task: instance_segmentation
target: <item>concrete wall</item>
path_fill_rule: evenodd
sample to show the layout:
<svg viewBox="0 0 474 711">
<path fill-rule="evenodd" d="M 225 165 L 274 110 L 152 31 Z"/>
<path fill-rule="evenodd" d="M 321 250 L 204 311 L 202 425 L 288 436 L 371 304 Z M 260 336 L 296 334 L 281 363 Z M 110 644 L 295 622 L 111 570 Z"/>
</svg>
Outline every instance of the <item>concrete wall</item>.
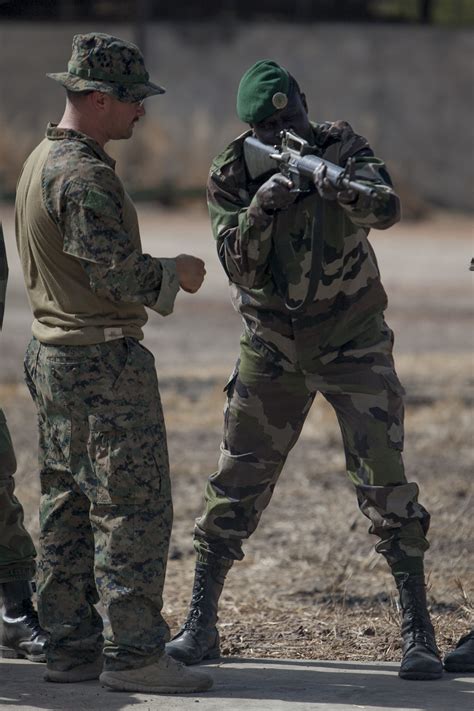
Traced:
<svg viewBox="0 0 474 711">
<path fill-rule="evenodd" d="M 384 158 L 403 192 L 439 205 L 463 209 L 472 209 L 473 104 L 472 83 L 473 35 L 471 31 L 425 27 L 337 24 L 299 26 L 264 23 L 233 26 L 153 24 L 146 31 L 147 64 L 152 77 L 168 89 L 166 96 L 148 99 L 146 122 L 137 128 L 132 141 L 116 144 L 111 151 L 120 160 L 120 171 L 129 183 L 146 188 L 168 183 L 182 187 L 203 185 L 212 156 L 245 128 L 235 116 L 235 95 L 240 76 L 255 60 L 272 56 L 293 72 L 307 96 L 311 115 L 314 120 L 346 119 L 370 141 L 376 153 Z M 70 56 L 71 39 L 75 32 L 101 30 L 133 40 L 133 28 L 127 26 L 54 25 L 5 23 L 0 26 L 0 184 L 6 182 L 29 148 L 40 140 L 47 121 L 60 119 L 64 100 L 62 88 L 43 76 L 48 71 L 63 71 Z"/>
</svg>

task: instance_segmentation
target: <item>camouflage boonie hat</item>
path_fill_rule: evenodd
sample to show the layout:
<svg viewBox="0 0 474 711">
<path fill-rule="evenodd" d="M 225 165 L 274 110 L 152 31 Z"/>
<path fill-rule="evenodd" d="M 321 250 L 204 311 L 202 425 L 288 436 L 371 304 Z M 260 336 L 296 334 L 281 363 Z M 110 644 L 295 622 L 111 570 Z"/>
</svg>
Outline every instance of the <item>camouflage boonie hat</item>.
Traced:
<svg viewBox="0 0 474 711">
<path fill-rule="evenodd" d="M 73 92 L 90 91 L 98 91 L 109 94 L 122 101 L 130 102 L 139 101 L 150 96 L 164 93 L 165 89 L 160 86 L 149 81 L 149 75 L 145 68 L 144 59 L 138 47 L 132 43 L 103 33 L 91 33 L 74 36 L 72 46 L 72 55 L 68 65 L 68 71 L 61 73 L 48 73 L 47 76 L 61 83 L 64 87 Z"/>
</svg>

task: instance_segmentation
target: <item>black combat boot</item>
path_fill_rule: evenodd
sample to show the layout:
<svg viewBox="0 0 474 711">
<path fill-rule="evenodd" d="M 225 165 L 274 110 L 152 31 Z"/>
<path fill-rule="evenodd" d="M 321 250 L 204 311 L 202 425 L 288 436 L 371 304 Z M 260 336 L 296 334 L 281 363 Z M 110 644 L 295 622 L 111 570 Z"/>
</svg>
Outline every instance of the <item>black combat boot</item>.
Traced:
<svg viewBox="0 0 474 711">
<path fill-rule="evenodd" d="M 465 673 L 474 672 L 474 628 L 471 632 L 460 638 L 456 646 L 456 648 L 447 654 L 444 660 L 444 666 L 447 672 L 452 672 Z"/>
<path fill-rule="evenodd" d="M 423 680 L 437 679 L 441 677 L 443 668 L 435 639 L 434 631 L 427 607 L 424 575 L 405 574 L 395 577 L 400 596 L 402 623 L 401 627 L 403 656 L 399 672 L 399 676 L 404 679 Z"/>
<path fill-rule="evenodd" d="M 31 599 L 32 591 L 30 583 L 26 581 L 15 581 L 0 584 L 0 592 L 3 598 L 4 608 L 0 625 L 0 656 L 13 659 L 24 658 L 34 662 L 45 662 L 45 645 L 48 637 L 39 624 L 38 616 Z"/>
<path fill-rule="evenodd" d="M 218 618 L 217 613 L 218 601 L 224 585 L 226 575 L 233 563 L 230 559 L 214 558 L 204 563 L 196 562 L 194 582 L 190 607 L 186 621 L 180 630 L 166 646 L 166 652 L 175 659 L 187 665 L 196 664 L 206 659 L 217 659 L 220 655 L 220 639 L 216 625 Z"/>
</svg>

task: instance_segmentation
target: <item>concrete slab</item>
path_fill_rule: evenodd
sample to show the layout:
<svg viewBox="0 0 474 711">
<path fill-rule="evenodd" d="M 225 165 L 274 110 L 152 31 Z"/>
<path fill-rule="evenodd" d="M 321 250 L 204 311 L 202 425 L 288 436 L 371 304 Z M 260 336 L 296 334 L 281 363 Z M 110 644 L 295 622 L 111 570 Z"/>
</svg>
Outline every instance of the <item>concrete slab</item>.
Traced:
<svg viewBox="0 0 474 711">
<path fill-rule="evenodd" d="M 215 688 L 204 695 L 163 696 L 105 691 L 97 681 L 78 684 L 49 684 L 42 681 L 44 666 L 23 661 L 0 660 L 0 705 L 4 710 L 19 709 L 26 711 L 44 710 L 89 711 L 119 711 L 130 709 L 137 711 L 350 711 L 364 709 L 370 711 L 471 711 L 474 707 L 474 675 L 445 675 L 441 680 L 427 682 L 403 681 L 397 677 L 397 663 L 372 663 L 231 658 L 216 664 L 203 665 L 214 676 Z"/>
</svg>

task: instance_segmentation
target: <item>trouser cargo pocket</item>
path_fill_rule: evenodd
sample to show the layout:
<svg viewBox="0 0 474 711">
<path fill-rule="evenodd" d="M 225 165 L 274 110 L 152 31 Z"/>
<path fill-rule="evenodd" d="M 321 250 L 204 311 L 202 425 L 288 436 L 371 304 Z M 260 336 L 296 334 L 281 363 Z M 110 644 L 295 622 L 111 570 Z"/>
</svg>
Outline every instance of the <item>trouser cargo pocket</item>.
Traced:
<svg viewBox="0 0 474 711">
<path fill-rule="evenodd" d="M 90 435 L 88 445 L 88 452 L 95 478 L 91 497 L 97 504 L 142 504 L 152 501 L 160 492 L 164 481 L 168 480 L 168 461 L 165 432 L 163 423 L 159 418 L 146 415 L 139 417 L 126 414 L 89 415 L 89 427 Z"/>
</svg>

